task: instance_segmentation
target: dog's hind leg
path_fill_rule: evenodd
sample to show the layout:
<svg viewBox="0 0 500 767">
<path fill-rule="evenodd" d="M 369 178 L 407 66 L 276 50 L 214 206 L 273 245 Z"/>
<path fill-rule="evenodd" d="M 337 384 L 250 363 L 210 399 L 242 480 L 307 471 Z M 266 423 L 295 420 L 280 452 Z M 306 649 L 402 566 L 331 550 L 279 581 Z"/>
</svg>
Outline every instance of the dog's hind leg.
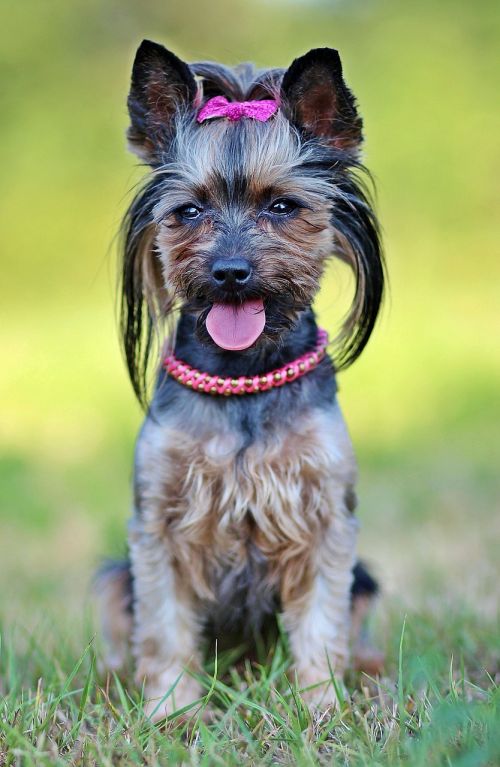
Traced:
<svg viewBox="0 0 500 767">
<path fill-rule="evenodd" d="M 381 673 L 384 663 L 384 655 L 374 644 L 367 628 L 367 620 L 373 608 L 374 602 L 378 594 L 379 589 L 376 581 L 363 563 L 357 562 L 353 569 L 353 575 L 354 579 L 351 588 L 351 629 L 352 663 L 355 670 L 363 672 L 372 676 Z"/>
<path fill-rule="evenodd" d="M 103 670 L 118 671 L 123 668 L 128 658 L 132 631 L 132 613 L 133 587 L 130 563 L 126 560 L 118 562 L 106 562 L 97 573 L 94 584 L 94 591 L 102 633 L 103 645 Z"/>
</svg>

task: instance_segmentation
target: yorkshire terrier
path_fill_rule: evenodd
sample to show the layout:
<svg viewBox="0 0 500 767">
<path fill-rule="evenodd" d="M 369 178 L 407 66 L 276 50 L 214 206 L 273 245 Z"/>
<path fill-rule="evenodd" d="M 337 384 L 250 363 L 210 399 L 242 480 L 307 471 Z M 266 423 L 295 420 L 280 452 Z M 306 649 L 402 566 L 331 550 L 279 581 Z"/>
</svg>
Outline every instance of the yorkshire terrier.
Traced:
<svg viewBox="0 0 500 767">
<path fill-rule="evenodd" d="M 356 629 L 378 586 L 356 558 L 356 466 L 351 443 L 336 398 L 336 373 L 359 357 L 372 332 L 383 296 L 384 268 L 377 220 L 365 187 L 361 162 L 362 124 L 354 96 L 344 82 L 338 51 L 328 48 L 314 49 L 294 61 L 288 69 L 257 70 L 248 64 L 232 69 L 216 63 L 187 64 L 160 45 L 144 40 L 135 55 L 129 99 L 129 146 L 152 169 L 124 218 L 121 293 L 123 347 L 134 391 L 148 411 L 135 448 L 134 508 L 129 528 L 130 562 L 104 569 L 99 583 L 109 667 L 116 668 L 123 662 L 130 638 L 138 683 L 144 683 L 149 715 L 159 719 L 198 700 L 203 637 L 208 628 L 220 641 L 238 627 L 257 633 L 268 618 L 280 614 L 293 661 L 292 673 L 311 706 L 333 705 L 348 661 L 352 623 Z M 324 331 L 318 328 L 312 306 L 326 262 L 333 255 L 350 265 L 356 280 L 351 308 L 332 348 Z M 158 364 L 154 350 L 168 319 L 176 318 Z M 148 397 L 148 371 L 152 360 L 158 368 L 153 396 Z"/>
</svg>

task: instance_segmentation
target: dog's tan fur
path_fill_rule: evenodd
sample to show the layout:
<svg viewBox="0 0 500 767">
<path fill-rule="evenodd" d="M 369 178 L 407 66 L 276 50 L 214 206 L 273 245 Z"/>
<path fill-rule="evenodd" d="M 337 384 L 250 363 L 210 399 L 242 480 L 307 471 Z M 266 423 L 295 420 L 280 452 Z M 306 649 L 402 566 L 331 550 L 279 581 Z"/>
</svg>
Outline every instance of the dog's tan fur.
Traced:
<svg viewBox="0 0 500 767">
<path fill-rule="evenodd" d="M 199 616 L 203 604 L 215 599 L 213 585 L 217 570 L 228 566 L 236 569 L 244 565 L 249 539 L 253 541 L 267 560 L 269 585 L 279 590 L 300 686 L 306 687 L 326 682 L 330 678 L 329 663 L 341 674 L 348 658 L 349 602 L 357 523 L 346 503 L 355 481 L 356 470 L 351 444 L 338 406 L 328 415 L 313 411 L 304 413 L 292 430 L 276 429 L 263 445 L 260 441 L 241 454 L 241 446 L 221 423 L 215 435 L 209 422 L 201 420 L 199 433 L 188 433 L 173 417 L 166 423 L 148 422 L 142 434 L 137 460 L 140 512 L 132 518 L 129 540 L 136 599 L 136 622 L 133 643 L 139 681 L 145 679 L 148 697 L 155 699 L 165 695 L 185 669 L 197 669 L 201 660 L 198 654 Z M 191 703 L 196 694 L 194 679 L 185 673 L 175 688 L 175 707 Z M 333 689 L 323 686 L 309 693 L 312 700 L 333 699 Z"/>
</svg>

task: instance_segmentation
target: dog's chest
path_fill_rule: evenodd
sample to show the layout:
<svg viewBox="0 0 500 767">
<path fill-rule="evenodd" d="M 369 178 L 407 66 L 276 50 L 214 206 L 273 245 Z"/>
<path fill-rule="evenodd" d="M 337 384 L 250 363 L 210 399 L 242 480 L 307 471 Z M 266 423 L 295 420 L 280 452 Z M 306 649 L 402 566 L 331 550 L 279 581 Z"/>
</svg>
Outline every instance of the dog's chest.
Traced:
<svg viewBox="0 0 500 767">
<path fill-rule="evenodd" d="M 226 571 L 242 571 L 261 557 L 268 573 L 280 557 L 298 558 L 313 547 L 333 510 L 332 505 L 337 485 L 340 493 L 353 478 L 354 464 L 350 443 L 337 406 L 327 410 L 311 410 L 286 429 L 271 430 L 262 438 L 245 445 L 240 434 L 225 428 L 205 428 L 198 434 L 182 430 L 174 419 L 165 425 L 147 421 L 138 444 L 136 487 L 139 514 L 149 529 L 157 535 L 162 535 L 173 556 L 191 569 L 192 577 L 207 585 Z"/>
</svg>

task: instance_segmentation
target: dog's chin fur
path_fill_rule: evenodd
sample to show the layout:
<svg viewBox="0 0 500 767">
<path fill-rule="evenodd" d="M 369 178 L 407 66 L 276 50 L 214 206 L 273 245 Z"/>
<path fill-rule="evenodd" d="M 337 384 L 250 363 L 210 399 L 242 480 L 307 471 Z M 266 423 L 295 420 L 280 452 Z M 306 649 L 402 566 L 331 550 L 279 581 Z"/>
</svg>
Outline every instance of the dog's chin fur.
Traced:
<svg viewBox="0 0 500 767">
<path fill-rule="evenodd" d="M 201 691 L 192 673 L 200 670 L 203 627 L 211 626 L 218 636 L 243 623 L 251 633 L 279 610 L 289 638 L 295 673 L 311 704 L 329 706 L 337 701 L 332 669 L 339 680 L 348 661 L 350 609 L 358 629 L 367 601 L 376 593 L 376 584 L 355 561 L 356 462 L 336 398 L 335 369 L 352 363 L 370 338 L 382 298 L 384 271 L 376 218 L 360 176 L 361 121 L 354 98 L 344 82 L 338 52 L 320 48 L 296 60 L 288 70 L 254 71 L 250 65 L 232 70 L 217 64 L 188 65 L 157 44 L 145 41 L 136 55 L 129 99 L 131 148 L 153 169 L 125 216 L 121 291 L 123 345 L 132 384 L 148 413 L 137 443 L 134 481 L 135 501 L 129 536 L 130 566 L 108 570 L 103 595 L 106 631 L 117 658 L 131 632 L 138 684 L 146 683 L 146 695 L 157 718 L 191 703 Z M 354 302 L 338 337 L 334 360 L 327 355 L 306 375 L 263 393 L 213 398 L 183 386 L 160 369 L 151 398 L 148 375 L 154 339 L 168 319 L 176 316 L 175 354 L 191 366 L 224 377 L 267 373 L 314 349 L 318 329 L 312 308 L 327 259 L 336 255 L 352 267 L 355 278 Z M 206 317 L 212 303 L 223 299 L 211 279 L 215 259 L 236 257 L 245 258 L 251 268 L 242 298 L 263 298 L 266 312 L 265 330 L 253 345 L 239 353 L 218 348 L 207 332 Z M 281 107 L 268 122 L 215 120 L 200 125 L 195 118 L 201 102 L 216 94 L 238 101 L 277 98 Z M 276 200 L 287 199 L 287 215 L 275 215 Z M 174 686 L 174 699 L 155 705 Z M 198 208 L 194 216 L 184 214 L 186 206 Z"/>
</svg>

